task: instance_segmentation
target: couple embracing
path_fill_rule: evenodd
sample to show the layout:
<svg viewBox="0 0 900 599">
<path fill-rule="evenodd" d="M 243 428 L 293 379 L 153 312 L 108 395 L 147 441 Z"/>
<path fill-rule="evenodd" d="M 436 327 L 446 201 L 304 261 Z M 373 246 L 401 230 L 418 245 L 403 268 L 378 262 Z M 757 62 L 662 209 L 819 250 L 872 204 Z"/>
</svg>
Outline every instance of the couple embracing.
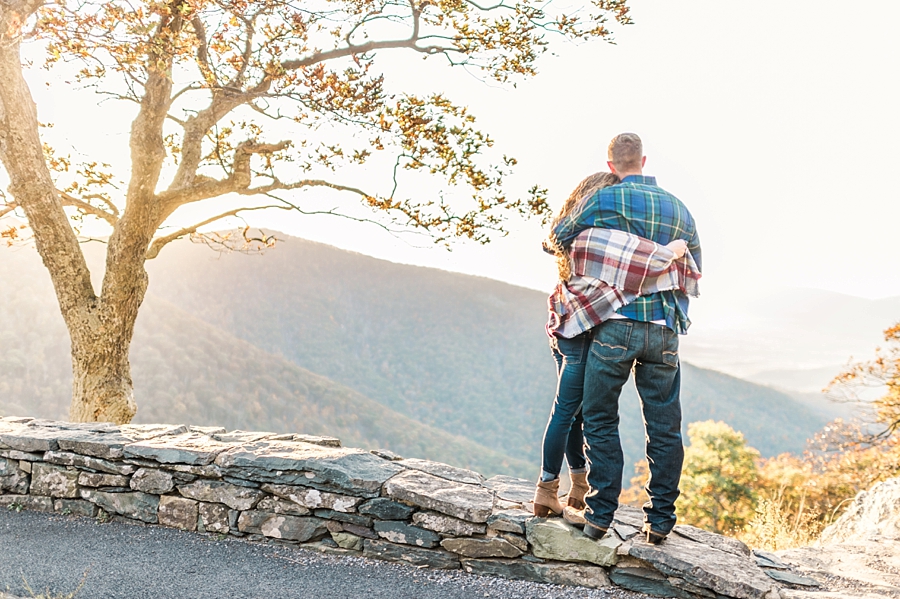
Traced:
<svg viewBox="0 0 900 599">
<path fill-rule="evenodd" d="M 540 516 L 562 515 L 570 522 L 582 527 L 587 537 L 602 538 L 610 528 L 621 490 L 624 461 L 618 430 L 618 403 L 621 389 L 633 371 L 645 425 L 645 448 L 650 474 L 646 489 L 650 500 L 643 506 L 646 541 L 661 543 L 673 528 L 683 457 L 678 336 L 687 332 L 689 296 L 697 296 L 701 264 L 700 241 L 691 214 L 680 200 L 656 185 L 655 178 L 643 175 L 645 159 L 639 136 L 626 132 L 612 139 L 608 152 L 609 173 L 597 173 L 581 182 L 556 217 L 545 250 L 557 256 L 561 279 L 549 299 L 550 316 L 547 328 L 558 374 L 557 392 L 543 441 L 542 472 L 534 496 L 534 514 Z M 558 497 L 562 460 L 566 457 L 572 486 L 562 503 Z"/>
</svg>

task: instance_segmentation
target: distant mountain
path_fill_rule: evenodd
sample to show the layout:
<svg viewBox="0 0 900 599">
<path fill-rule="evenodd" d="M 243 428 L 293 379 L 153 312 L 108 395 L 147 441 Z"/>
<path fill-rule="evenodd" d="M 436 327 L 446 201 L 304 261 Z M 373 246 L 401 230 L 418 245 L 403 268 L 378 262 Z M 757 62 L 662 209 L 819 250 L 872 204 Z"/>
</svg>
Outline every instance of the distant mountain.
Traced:
<svg viewBox="0 0 900 599">
<path fill-rule="evenodd" d="M 882 331 L 900 321 L 900 297 L 868 299 L 821 290 L 797 288 L 767 288 L 717 295 L 714 288 L 691 311 L 696 324 L 684 341 L 684 352 L 697 364 L 729 373 L 754 382 L 801 392 L 818 392 L 843 370 L 850 359 L 863 360 L 873 356 L 874 349 L 883 342 Z"/>
<path fill-rule="evenodd" d="M 151 292 L 140 316 L 132 354 L 140 421 L 177 420 L 242 428 L 319 432 L 340 435 L 347 443 L 383 447 L 403 453 L 470 466 L 490 473 L 503 471 L 531 478 L 539 468 L 540 439 L 555 389 L 554 368 L 543 329 L 546 297 L 541 293 L 482 278 L 392 263 L 287 236 L 284 242 L 264 255 L 218 254 L 186 242 L 174 244 L 148 265 Z M 0 361 L 0 410 L 59 417 L 64 412 L 69 393 L 66 339 L 46 274 L 33 253 L 0 251 L 0 280 L 17 283 L 0 287 L 0 300 L 16 307 L 0 313 L 0 341 L 6 349 Z M 723 374 L 686 365 L 683 380 L 685 423 L 711 418 L 724 420 L 745 434 L 764 455 L 803 450 L 805 440 L 827 421 L 825 414 L 782 393 Z M 628 384 L 622 403 L 622 436 L 627 460 L 636 461 L 643 454 L 643 428 L 634 387 Z"/>
<path fill-rule="evenodd" d="M 800 392 L 815 394 L 820 393 L 833 379 L 838 372 L 845 368 L 845 364 L 835 364 L 816 368 L 796 369 L 789 368 L 764 370 L 747 375 L 748 380 L 777 388 L 796 390 Z"/>
<path fill-rule="evenodd" d="M 462 437 L 416 422 L 352 390 L 251 345 L 205 323 L 161 299 L 150 296 L 145 303 L 137 324 L 132 352 L 133 376 L 139 399 L 137 422 L 168 422 L 223 426 L 233 429 L 337 435 L 348 446 L 390 449 L 408 456 L 424 456 L 490 473 L 529 471 L 527 463 L 509 457 Z M 46 283 L 35 279 L 10 278 L 9 263 L 0 262 L 2 312 L 0 318 L 0 410 L 1 414 L 24 414 L 56 419 L 67 415 L 71 390 L 71 377 L 66 332 Z"/>
<path fill-rule="evenodd" d="M 537 463 L 541 436 L 555 388 L 554 368 L 543 327 L 546 315 L 546 295 L 492 280 L 431 269 L 396 264 L 290 237 L 264 256 L 216 255 L 204 247 L 180 244 L 151 264 L 151 291 L 202 319 L 260 347 L 357 390 L 383 404 L 437 428 L 461 434 L 503 452 Z M 686 422 L 715 417 L 727 419 L 765 454 L 803 450 L 805 440 L 826 422 L 826 417 L 782 393 L 707 370 L 686 367 L 684 389 Z M 629 384 L 623 402 L 623 443 L 630 460 L 643 454 L 643 432 L 635 391 Z"/>
</svg>

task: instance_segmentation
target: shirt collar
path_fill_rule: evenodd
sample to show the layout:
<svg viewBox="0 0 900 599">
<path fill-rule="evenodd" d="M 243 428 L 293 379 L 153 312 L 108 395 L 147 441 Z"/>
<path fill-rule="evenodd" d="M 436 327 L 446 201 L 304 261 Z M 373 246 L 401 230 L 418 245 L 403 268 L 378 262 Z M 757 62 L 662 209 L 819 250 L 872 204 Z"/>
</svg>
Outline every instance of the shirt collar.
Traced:
<svg viewBox="0 0 900 599">
<path fill-rule="evenodd" d="M 636 175 L 630 175 L 625 177 L 622 181 L 622 183 L 634 183 L 641 184 L 657 186 L 656 177 L 652 176 Z"/>
</svg>

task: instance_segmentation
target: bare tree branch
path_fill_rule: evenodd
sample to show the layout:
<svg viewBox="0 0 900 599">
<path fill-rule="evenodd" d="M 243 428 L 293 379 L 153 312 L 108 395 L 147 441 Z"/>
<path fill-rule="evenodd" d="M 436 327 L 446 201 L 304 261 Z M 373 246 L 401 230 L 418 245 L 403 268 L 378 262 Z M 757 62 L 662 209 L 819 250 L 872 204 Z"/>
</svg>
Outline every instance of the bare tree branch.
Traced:
<svg viewBox="0 0 900 599">
<path fill-rule="evenodd" d="M 169 192 L 177 192 L 190 187 L 198 176 L 197 171 L 202 159 L 202 146 L 204 138 L 213 127 L 217 123 L 234 108 L 249 101 L 254 97 L 241 92 L 223 88 L 212 89 L 213 96 L 208 106 L 184 122 L 184 132 L 181 151 L 181 162 L 172 183 L 169 188 Z"/>
<path fill-rule="evenodd" d="M 61 190 L 57 190 L 61 202 L 63 206 L 68 206 L 77 208 L 83 212 L 95 216 L 104 220 L 114 227 L 118 222 L 118 216 L 73 196 Z M 112 206 L 107 200 L 107 205 Z"/>
<path fill-rule="evenodd" d="M 244 49 L 242 55 L 241 66 L 230 81 L 228 82 L 227 86 L 233 88 L 240 88 L 244 82 L 246 74 L 249 68 L 253 54 L 253 40 L 255 33 L 255 23 L 256 19 L 260 13 L 258 12 L 253 14 L 250 18 L 244 18 L 245 32 Z"/>
<path fill-rule="evenodd" d="M 305 210 L 294 204 L 272 193 L 266 193 L 265 195 L 282 203 L 290 209 L 306 216 L 333 216 L 355 222 L 369 224 L 377 226 L 398 239 L 403 239 L 397 234 L 401 232 L 408 234 L 418 234 L 422 236 L 423 232 L 403 229 L 393 229 L 383 223 L 373 219 L 362 217 L 354 216 L 341 212 L 336 208 L 325 210 Z M 330 184 L 325 186 L 331 187 Z"/>
<path fill-rule="evenodd" d="M 299 189 L 309 187 L 324 187 L 339 191 L 345 191 L 350 192 L 365 198 L 374 197 L 358 188 L 334 183 L 319 179 L 310 179 L 302 180 L 290 183 L 284 183 L 276 179 L 270 184 L 254 188 L 249 188 L 236 192 L 242 195 L 247 195 L 268 194 L 275 191 Z"/>
<path fill-rule="evenodd" d="M 266 206 L 248 207 L 244 207 L 231 210 L 217 215 L 191 226 L 185 227 L 163 237 L 160 237 L 154 240 L 147 251 L 146 258 L 148 260 L 153 259 L 157 257 L 162 248 L 171 242 L 190 234 L 194 233 L 200 228 L 226 218 L 237 215 L 242 212 L 270 209 L 290 210 L 290 206 L 276 205 L 264 205 Z"/>
<path fill-rule="evenodd" d="M 250 186 L 252 179 L 252 174 L 250 166 L 251 155 L 271 153 L 286 149 L 291 143 L 287 141 L 271 144 L 262 144 L 249 141 L 241 144 L 235 151 L 230 175 L 227 179 L 219 180 L 203 176 L 195 176 L 193 185 L 186 188 L 164 192 L 158 196 L 163 214 L 167 217 L 177 208 L 182 205 L 224 195 L 232 192 L 242 193 Z"/>
<path fill-rule="evenodd" d="M 197 57 L 201 73 L 208 85 L 217 85 L 217 77 L 209 62 L 209 51 L 205 26 L 202 20 L 198 15 L 191 20 L 191 24 L 198 42 Z M 171 100 L 177 99 L 177 95 Z"/>
<path fill-rule="evenodd" d="M 189 187 L 197 176 L 201 160 L 203 139 L 218 122 L 234 109 L 267 94 L 273 82 L 273 74 L 267 74 L 253 87 L 244 92 L 242 85 L 252 57 L 252 41 L 255 30 L 256 15 L 244 20 L 246 26 L 245 45 L 240 68 L 231 80 L 221 87 L 214 88 L 212 99 L 207 107 L 181 124 L 185 129 L 182 145 L 181 162 L 169 190 L 173 192 Z M 419 53 L 436 54 L 454 51 L 452 47 L 435 45 L 419 46 L 421 10 L 410 0 L 409 4 L 413 19 L 413 30 L 409 38 L 366 42 L 361 44 L 353 44 L 347 35 L 347 46 L 313 54 L 304 58 L 282 62 L 280 68 L 284 71 L 292 71 L 327 61 L 349 56 L 362 55 L 381 49 L 411 49 Z"/>
<path fill-rule="evenodd" d="M 142 101 L 136 97 L 125 95 L 104 90 L 97 90 L 96 94 L 109 96 L 114 99 L 115 99 L 128 101 L 140 105 Z M 174 100 L 186 92 L 203 89 L 195 86 L 187 86 L 172 96 L 170 100 L 170 104 L 174 102 Z M 183 127 L 185 126 L 185 121 L 171 114 L 167 114 L 166 118 L 178 124 Z"/>
<path fill-rule="evenodd" d="M 339 58 L 357 55 L 363 55 L 375 50 L 386 49 L 399 49 L 404 48 L 427 54 L 436 54 L 453 50 L 452 48 L 440 46 L 427 46 L 423 47 L 416 45 L 420 38 L 416 35 L 404 39 L 372 41 L 361 44 L 352 44 L 347 46 L 313 54 L 305 58 L 282 62 L 281 67 L 285 70 L 292 70 Z"/>
<path fill-rule="evenodd" d="M 0 219 L 7 214 L 14 211 L 19 206 L 15 203 L 10 203 L 0 208 Z"/>
<path fill-rule="evenodd" d="M 163 122 L 168 116 L 168 110 L 171 104 L 172 81 L 167 72 L 173 60 L 170 52 L 163 49 L 171 45 L 170 33 L 180 31 L 183 25 L 183 19 L 176 11 L 174 15 L 161 20 L 154 35 L 159 41 L 160 48 L 147 56 L 148 72 L 144 95 L 140 102 L 141 108 L 132 125 L 130 140 L 132 163 L 131 179 L 128 186 L 129 209 L 132 210 L 152 199 L 154 194 L 166 153 L 163 138 Z M 162 59 L 162 64 L 157 64 L 158 59 Z"/>
</svg>

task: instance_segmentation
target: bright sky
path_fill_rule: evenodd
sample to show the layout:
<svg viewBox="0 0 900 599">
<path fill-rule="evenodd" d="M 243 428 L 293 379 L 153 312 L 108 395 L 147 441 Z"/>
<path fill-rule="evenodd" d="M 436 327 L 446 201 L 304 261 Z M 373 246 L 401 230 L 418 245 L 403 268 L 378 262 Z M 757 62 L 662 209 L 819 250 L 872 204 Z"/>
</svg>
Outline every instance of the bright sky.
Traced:
<svg viewBox="0 0 900 599">
<path fill-rule="evenodd" d="M 900 194 L 891 179 L 900 163 L 900 84 L 896 71 L 900 48 L 894 25 L 900 21 L 900 3 L 862 0 L 852 3 L 817 0 L 747 2 L 642 0 L 634 2 L 635 25 L 617 30 L 617 45 L 556 46 L 557 57 L 545 56 L 539 77 L 509 90 L 478 83 L 465 73 L 442 73 L 426 82 L 469 105 L 503 150 L 519 158 L 523 182 L 537 181 L 550 188 L 556 207 L 582 177 L 605 167 L 605 149 L 609 139 L 620 131 L 635 131 L 644 138 L 648 173 L 687 203 L 698 221 L 704 246 L 706 290 L 735 291 L 757 285 L 789 285 L 828 289 L 866 297 L 900 295 L 897 267 Z M 536 223 L 516 223 L 510 236 L 484 247 L 459 246 L 451 253 L 412 247 L 368 226 L 280 216 L 261 221 L 289 232 L 383 258 L 483 275 L 542 290 L 554 284 L 554 262 L 539 251 L 544 233 Z"/>
<path fill-rule="evenodd" d="M 459 104 L 468 105 L 502 151 L 519 159 L 518 187 L 525 188 L 536 182 L 549 188 L 556 208 L 582 177 L 605 168 L 605 147 L 615 133 L 634 130 L 644 138 L 648 173 L 687 203 L 697 220 L 704 246 L 704 302 L 756 287 L 789 285 L 828 289 L 865 297 L 900 295 L 900 278 L 897 274 L 897 232 L 900 221 L 900 195 L 891 178 L 900 162 L 900 83 L 898 77 L 900 3 L 866 0 L 850 3 L 827 0 L 758 1 L 752 2 L 633 0 L 635 25 L 617 29 L 617 44 L 558 45 L 539 63 L 540 75 L 513 88 L 482 83 L 460 69 L 433 68 L 395 54 L 389 59 L 395 88 L 444 91 Z M 248 222 L 387 259 L 486 276 L 546 291 L 555 283 L 553 261 L 538 249 L 545 232 L 535 223 L 512 222 L 510 235 L 485 247 L 460 243 L 449 253 L 415 237 L 396 238 L 375 227 L 328 217 L 277 214 L 249 216 Z M 101 150 L 109 162 L 126 156 L 129 108 L 108 102 L 98 109 L 84 92 L 70 96 L 60 84 L 46 90 L 37 80 L 48 75 L 35 69 L 33 86 L 42 120 L 58 123 L 52 134 L 78 140 L 83 151 Z"/>
</svg>

